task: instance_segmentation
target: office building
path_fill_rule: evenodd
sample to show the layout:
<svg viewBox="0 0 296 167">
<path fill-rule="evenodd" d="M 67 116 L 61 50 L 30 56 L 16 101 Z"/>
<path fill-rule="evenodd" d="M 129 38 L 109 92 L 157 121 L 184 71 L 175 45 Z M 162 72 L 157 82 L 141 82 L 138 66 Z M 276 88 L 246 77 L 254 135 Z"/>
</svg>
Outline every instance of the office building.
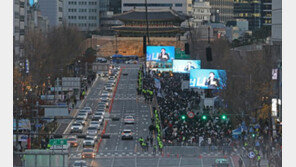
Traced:
<svg viewBox="0 0 296 167">
<path fill-rule="evenodd" d="M 272 26 L 271 24 L 272 32 L 271 39 L 273 43 L 276 42 L 280 42 L 281 44 L 282 38 L 282 0 L 272 0 Z"/>
<path fill-rule="evenodd" d="M 239 19 L 244 19 L 248 20 L 249 24 L 249 30 L 253 31 L 257 29 L 261 28 L 262 24 L 261 19 L 261 1 L 259 0 L 234 0 L 234 18 Z"/>
<path fill-rule="evenodd" d="M 206 0 L 209 2 L 212 9 L 211 12 L 212 13 L 214 14 L 216 18 L 215 17 L 216 22 L 220 22 L 225 23 L 233 19 L 233 0 Z"/>
<path fill-rule="evenodd" d="M 23 65 L 20 59 L 24 57 L 24 42 L 25 30 L 27 22 L 27 10 L 29 5 L 27 1 L 28 0 L 13 0 L 13 45 L 13 55 L 14 65 L 18 66 L 23 67 L 24 63 Z"/>
<path fill-rule="evenodd" d="M 63 21 L 63 1 L 61 0 L 40 0 L 38 3 L 38 8 L 43 16 L 47 17 L 49 21 L 49 26 L 52 27 L 58 26 L 62 25 Z"/>
<path fill-rule="evenodd" d="M 70 26 L 75 26 L 79 28 L 79 30 L 84 31 L 91 31 L 98 30 L 100 25 L 99 26 L 100 5 L 100 1 L 98 0 L 86 0 L 82 1 L 72 0 L 64 0 L 64 11 L 63 13 L 66 24 Z"/>
<path fill-rule="evenodd" d="M 272 14 L 272 0 L 261 0 L 261 17 L 262 25 L 265 26 L 271 26 Z"/>
<path fill-rule="evenodd" d="M 148 0 L 147 3 L 148 10 L 149 9 L 155 10 L 164 9 L 172 9 L 180 13 L 191 15 L 192 13 L 192 0 L 161 0 L 163 1 L 155 0 Z M 135 8 L 138 9 L 145 9 L 145 1 L 143 0 L 122 0 L 122 12 L 126 12 L 131 10 Z"/>
<path fill-rule="evenodd" d="M 206 23 L 210 22 L 211 12 L 211 7 L 209 2 L 205 2 L 204 0 L 197 0 L 199 1 L 195 1 L 192 7 L 192 16 L 191 23 L 193 27 L 196 27 L 205 23 Z"/>
</svg>

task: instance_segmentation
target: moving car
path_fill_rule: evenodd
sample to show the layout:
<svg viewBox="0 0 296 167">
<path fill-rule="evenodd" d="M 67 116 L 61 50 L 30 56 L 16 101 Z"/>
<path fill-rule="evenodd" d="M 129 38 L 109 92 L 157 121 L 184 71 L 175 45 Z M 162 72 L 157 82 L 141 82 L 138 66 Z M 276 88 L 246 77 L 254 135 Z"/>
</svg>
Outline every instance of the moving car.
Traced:
<svg viewBox="0 0 296 167">
<path fill-rule="evenodd" d="M 112 92 L 113 91 L 113 87 L 110 85 L 106 85 L 104 89 L 107 91 Z"/>
<path fill-rule="evenodd" d="M 82 118 L 86 120 L 88 116 L 88 114 L 86 113 L 78 113 L 77 118 Z"/>
<path fill-rule="evenodd" d="M 88 165 L 86 161 L 82 160 L 77 160 L 73 163 L 73 167 L 88 167 Z"/>
<path fill-rule="evenodd" d="M 111 93 L 107 91 L 103 91 L 101 95 L 101 96 L 105 96 L 110 97 L 111 95 Z"/>
<path fill-rule="evenodd" d="M 76 147 L 78 146 L 78 141 L 76 136 L 69 136 L 67 140 L 67 142 L 71 145 L 69 146 Z"/>
<path fill-rule="evenodd" d="M 91 120 L 89 127 L 95 127 L 98 131 L 100 128 L 100 122 L 98 121 L 93 120 L 92 122 Z"/>
<path fill-rule="evenodd" d="M 87 135 L 91 135 L 92 136 L 97 134 L 98 132 L 98 131 L 97 127 L 88 127 L 87 131 Z"/>
<path fill-rule="evenodd" d="M 105 103 L 106 108 L 109 108 L 109 100 L 107 99 L 102 99 L 101 102 Z"/>
<path fill-rule="evenodd" d="M 82 156 L 83 160 L 85 158 L 95 158 L 96 154 L 94 150 L 95 149 L 90 148 L 86 148 L 85 149 L 84 148 L 82 152 Z"/>
<path fill-rule="evenodd" d="M 83 147 L 94 147 L 95 142 L 95 138 L 92 136 L 86 136 L 83 142 Z"/>
<path fill-rule="evenodd" d="M 135 119 L 134 118 L 133 116 L 126 116 L 124 119 L 124 123 L 127 124 L 134 124 Z"/>
<path fill-rule="evenodd" d="M 87 121 L 86 123 L 86 119 L 79 117 L 77 119 L 76 117 L 75 123 L 79 123 L 83 125 L 86 125 Z"/>
<path fill-rule="evenodd" d="M 71 127 L 71 133 L 77 132 L 78 133 L 82 133 L 83 127 L 81 123 L 76 123 L 78 122 L 74 123 L 73 123 Z"/>
<path fill-rule="evenodd" d="M 85 110 L 88 111 L 88 114 L 92 114 L 92 110 L 91 107 L 85 107 L 81 110 Z"/>
<path fill-rule="evenodd" d="M 121 135 L 122 135 L 122 140 L 127 139 L 128 139 L 132 140 L 133 138 L 132 134 L 132 130 L 128 129 L 124 129 Z"/>
</svg>

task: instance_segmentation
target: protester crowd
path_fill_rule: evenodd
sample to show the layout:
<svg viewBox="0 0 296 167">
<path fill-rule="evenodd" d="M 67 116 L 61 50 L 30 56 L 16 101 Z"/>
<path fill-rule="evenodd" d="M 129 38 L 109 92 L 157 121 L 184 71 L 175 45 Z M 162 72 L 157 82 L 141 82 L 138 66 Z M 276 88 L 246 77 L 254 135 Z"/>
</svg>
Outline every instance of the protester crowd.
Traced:
<svg viewBox="0 0 296 167">
<path fill-rule="evenodd" d="M 243 148 L 244 150 L 241 155 L 247 157 L 249 152 L 254 152 L 255 156 L 252 160 L 260 166 L 261 158 L 268 159 L 270 164 L 279 164 L 281 161 L 281 137 L 271 138 L 270 132 L 268 124 L 261 123 L 256 125 L 250 124 L 247 131 L 243 131 L 239 138 L 233 138 L 232 132 L 235 128 L 231 126 L 231 120 L 228 118 L 222 119 L 215 113 L 210 112 L 205 108 L 202 110 L 195 110 L 200 102 L 200 94 L 190 89 L 186 89 L 182 90 L 182 80 L 189 80 L 189 76 L 185 74 L 179 74 L 167 72 L 148 71 L 144 78 L 143 67 L 141 70 L 141 89 L 138 89 L 138 94 L 142 94 L 144 97 L 146 102 L 152 102 L 153 98 L 157 99 L 158 112 L 161 120 L 162 138 L 164 145 L 194 145 L 208 149 L 210 151 L 216 149 L 223 151 L 223 153 L 230 153 L 235 148 L 239 149 Z M 194 117 L 189 119 L 188 112 L 194 112 Z M 160 81 L 160 88 L 156 86 L 155 78 Z"/>
</svg>

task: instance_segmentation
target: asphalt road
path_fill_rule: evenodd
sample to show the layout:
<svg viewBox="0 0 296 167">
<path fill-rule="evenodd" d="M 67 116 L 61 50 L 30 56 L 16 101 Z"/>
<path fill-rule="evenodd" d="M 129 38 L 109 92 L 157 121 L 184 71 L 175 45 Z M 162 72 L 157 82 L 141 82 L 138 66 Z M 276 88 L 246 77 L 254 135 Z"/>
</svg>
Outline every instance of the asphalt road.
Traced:
<svg viewBox="0 0 296 167">
<path fill-rule="evenodd" d="M 200 149 L 196 147 L 177 146 L 173 147 L 165 147 L 164 152 L 162 153 L 158 152 L 154 155 L 151 146 L 147 152 L 142 150 L 138 142 L 137 143 L 139 137 L 147 138 L 149 132 L 148 128 L 151 123 L 151 108 L 149 104 L 145 104 L 143 97 L 137 96 L 136 87 L 137 89 L 137 76 L 139 65 L 131 65 L 121 64 L 122 70 L 122 74 L 127 73 L 127 76 L 121 75 L 110 114 L 110 117 L 105 118 L 108 122 L 106 126 L 106 134 L 110 135 L 110 139 L 102 139 L 100 146 L 95 159 L 86 159 L 89 166 L 110 167 L 152 167 L 156 166 L 165 167 L 181 166 L 186 167 L 209 167 L 213 165 L 216 159 L 221 158 L 225 158 L 229 160 L 231 166 L 236 166 L 233 159 L 234 153 L 229 156 L 225 156 L 220 152 L 209 152 L 204 149 Z M 95 87 L 94 92 L 90 92 L 89 99 L 86 99 L 86 104 L 89 104 L 94 110 L 96 106 L 96 99 L 101 92 L 100 84 L 97 83 L 93 86 Z M 75 161 L 81 159 L 81 155 L 82 147 L 80 146 L 72 151 L 69 160 L 70 167 Z M 133 132 L 133 140 L 121 140 L 121 133 L 123 129 L 131 129 Z M 135 124 L 129 125 L 125 125 L 123 120 L 126 115 L 132 115 L 135 119 Z M 111 117 L 116 117 L 121 118 L 117 121 L 112 121 Z"/>
</svg>

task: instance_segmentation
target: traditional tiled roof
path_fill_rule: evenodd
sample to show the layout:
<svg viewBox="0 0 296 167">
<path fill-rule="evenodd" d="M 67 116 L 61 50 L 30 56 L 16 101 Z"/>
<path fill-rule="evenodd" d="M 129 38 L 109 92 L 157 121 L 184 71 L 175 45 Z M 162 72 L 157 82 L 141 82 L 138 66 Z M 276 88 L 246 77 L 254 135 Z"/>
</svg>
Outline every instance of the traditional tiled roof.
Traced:
<svg viewBox="0 0 296 167">
<path fill-rule="evenodd" d="M 149 9 L 147 13 L 149 22 L 150 21 L 165 21 L 174 20 L 182 22 L 189 18 L 190 17 L 182 13 L 176 12 L 175 10 L 169 9 L 164 9 L 160 10 L 160 9 L 155 10 Z M 146 20 L 146 14 L 145 9 L 134 9 L 127 12 L 120 14 L 114 15 L 113 17 L 124 22 L 125 21 L 141 21 Z"/>
</svg>

